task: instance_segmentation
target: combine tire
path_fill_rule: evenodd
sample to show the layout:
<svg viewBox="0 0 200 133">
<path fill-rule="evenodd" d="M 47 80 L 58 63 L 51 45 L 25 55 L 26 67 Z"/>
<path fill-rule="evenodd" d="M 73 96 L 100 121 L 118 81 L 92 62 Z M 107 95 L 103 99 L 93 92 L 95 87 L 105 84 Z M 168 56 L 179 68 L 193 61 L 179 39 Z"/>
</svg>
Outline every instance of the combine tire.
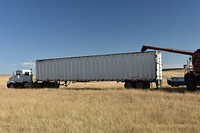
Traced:
<svg viewBox="0 0 200 133">
<path fill-rule="evenodd" d="M 195 91 L 197 88 L 196 80 L 196 76 L 192 73 L 188 73 L 186 74 L 185 75 L 185 82 L 187 86 L 187 90 L 190 91 Z"/>
</svg>

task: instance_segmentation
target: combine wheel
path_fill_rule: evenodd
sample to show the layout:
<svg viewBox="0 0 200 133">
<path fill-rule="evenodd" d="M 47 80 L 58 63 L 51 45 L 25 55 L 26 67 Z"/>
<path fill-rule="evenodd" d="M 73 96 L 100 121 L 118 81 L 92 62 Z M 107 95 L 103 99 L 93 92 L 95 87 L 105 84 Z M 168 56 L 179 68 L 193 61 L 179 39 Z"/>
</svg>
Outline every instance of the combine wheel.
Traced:
<svg viewBox="0 0 200 133">
<path fill-rule="evenodd" d="M 187 90 L 190 91 L 195 91 L 197 88 L 196 80 L 196 76 L 192 73 L 188 73 L 186 74 L 185 75 L 185 82 L 187 86 Z"/>
</svg>

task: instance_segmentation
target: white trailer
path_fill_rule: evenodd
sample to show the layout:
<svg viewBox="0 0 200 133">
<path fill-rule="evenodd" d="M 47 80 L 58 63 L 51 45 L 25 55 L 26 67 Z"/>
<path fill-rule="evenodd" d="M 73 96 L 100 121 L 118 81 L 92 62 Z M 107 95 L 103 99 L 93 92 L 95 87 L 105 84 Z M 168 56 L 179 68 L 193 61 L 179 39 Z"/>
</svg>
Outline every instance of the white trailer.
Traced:
<svg viewBox="0 0 200 133">
<path fill-rule="evenodd" d="M 148 52 L 142 53 L 144 52 L 125 53 L 115 54 L 99 55 L 89 56 L 75 57 L 63 58 L 45 59 L 36 61 L 36 78 L 38 82 L 41 81 L 46 83 L 51 82 L 58 82 L 63 81 L 66 83 L 72 81 L 78 82 L 101 81 L 110 81 L 125 82 L 124 88 L 149 88 L 151 82 L 156 82 L 157 86 L 160 85 L 162 78 L 162 64 L 161 53 L 157 51 L 151 51 L 153 52 Z"/>
</svg>

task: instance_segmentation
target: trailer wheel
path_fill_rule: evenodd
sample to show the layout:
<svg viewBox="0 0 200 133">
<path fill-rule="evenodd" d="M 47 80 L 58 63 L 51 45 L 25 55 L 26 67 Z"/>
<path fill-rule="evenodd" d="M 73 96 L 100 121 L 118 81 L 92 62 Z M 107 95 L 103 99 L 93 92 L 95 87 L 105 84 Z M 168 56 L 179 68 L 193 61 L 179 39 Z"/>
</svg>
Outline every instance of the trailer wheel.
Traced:
<svg viewBox="0 0 200 133">
<path fill-rule="evenodd" d="M 150 88 L 150 82 L 146 82 L 145 84 L 145 88 L 148 89 Z"/>
<path fill-rule="evenodd" d="M 134 85 L 133 82 L 129 81 L 126 81 L 124 85 L 124 87 L 128 89 L 133 88 Z"/>
<path fill-rule="evenodd" d="M 138 89 L 141 88 L 142 89 L 147 88 L 146 84 L 143 82 L 139 81 L 135 83 L 135 87 L 133 87 Z"/>
</svg>

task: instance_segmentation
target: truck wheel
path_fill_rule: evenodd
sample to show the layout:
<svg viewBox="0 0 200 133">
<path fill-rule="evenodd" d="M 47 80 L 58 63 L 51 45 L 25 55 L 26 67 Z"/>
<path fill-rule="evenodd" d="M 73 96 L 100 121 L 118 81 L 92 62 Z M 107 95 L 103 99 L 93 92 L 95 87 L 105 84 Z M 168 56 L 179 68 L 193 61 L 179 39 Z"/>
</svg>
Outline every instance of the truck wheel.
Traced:
<svg viewBox="0 0 200 133">
<path fill-rule="evenodd" d="M 9 84 L 8 88 L 12 88 L 11 89 L 15 88 L 15 85 L 13 84 Z"/>
<path fill-rule="evenodd" d="M 140 89 L 138 88 L 144 89 L 142 88 L 146 88 L 146 86 L 144 82 L 139 82 L 141 81 L 135 83 L 135 88 Z"/>
<path fill-rule="evenodd" d="M 128 89 L 133 88 L 133 82 L 129 81 L 126 81 L 124 85 L 124 87 Z"/>
<path fill-rule="evenodd" d="M 33 88 L 33 83 L 25 83 L 24 86 L 24 88 Z"/>
</svg>

